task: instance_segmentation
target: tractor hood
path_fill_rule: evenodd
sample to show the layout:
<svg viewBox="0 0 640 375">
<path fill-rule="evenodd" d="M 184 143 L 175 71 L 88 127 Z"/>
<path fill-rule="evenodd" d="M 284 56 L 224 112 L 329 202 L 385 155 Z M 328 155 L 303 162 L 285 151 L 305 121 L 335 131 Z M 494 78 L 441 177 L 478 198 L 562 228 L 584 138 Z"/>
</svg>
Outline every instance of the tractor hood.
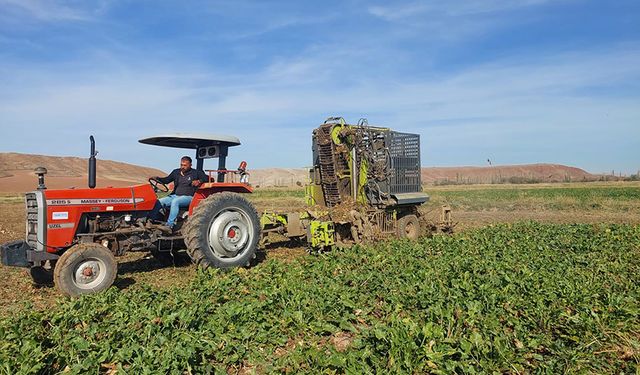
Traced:
<svg viewBox="0 0 640 375">
<path fill-rule="evenodd" d="M 239 139 L 237 137 L 225 135 L 207 134 L 181 133 L 176 133 L 172 134 L 168 134 L 150 137 L 138 140 L 140 143 L 152 145 L 176 148 L 196 149 L 202 147 L 219 145 L 228 147 L 237 146 L 241 144 Z"/>
</svg>

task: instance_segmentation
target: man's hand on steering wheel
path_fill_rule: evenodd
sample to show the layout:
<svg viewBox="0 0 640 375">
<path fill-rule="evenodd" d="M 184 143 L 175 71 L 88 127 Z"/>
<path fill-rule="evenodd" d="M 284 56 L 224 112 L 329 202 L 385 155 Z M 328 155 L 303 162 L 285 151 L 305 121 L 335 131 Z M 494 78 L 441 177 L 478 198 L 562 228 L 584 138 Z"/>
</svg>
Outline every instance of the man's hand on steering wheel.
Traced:
<svg viewBox="0 0 640 375">
<path fill-rule="evenodd" d="M 165 184 L 159 181 L 158 181 L 156 177 L 151 177 L 147 180 L 152 187 L 155 193 L 156 192 L 167 192 L 169 191 L 169 187 Z"/>
</svg>

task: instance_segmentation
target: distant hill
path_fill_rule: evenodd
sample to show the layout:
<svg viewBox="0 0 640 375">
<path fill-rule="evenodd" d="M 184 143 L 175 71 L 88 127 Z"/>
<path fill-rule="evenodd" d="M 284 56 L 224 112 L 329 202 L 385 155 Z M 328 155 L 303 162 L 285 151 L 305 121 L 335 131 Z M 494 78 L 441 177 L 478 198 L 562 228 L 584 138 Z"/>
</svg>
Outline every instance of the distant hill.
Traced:
<svg viewBox="0 0 640 375">
<path fill-rule="evenodd" d="M 513 165 L 478 167 L 436 167 L 422 168 L 422 182 L 425 184 L 480 184 L 503 183 L 526 183 L 549 182 L 562 182 L 593 181 L 597 180 L 600 176 L 589 173 L 579 168 L 555 164 L 527 164 L 523 165 Z"/>
<path fill-rule="evenodd" d="M 87 186 L 87 179 L 88 159 L 75 157 L 63 157 L 14 153 L 0 153 L 0 192 L 23 192 L 35 189 L 37 185 L 37 178 L 33 171 L 36 167 L 43 166 L 48 170 L 45 180 L 47 187 L 53 189 L 67 188 L 71 187 L 82 188 Z M 134 184 L 145 183 L 148 176 L 165 175 L 166 173 L 155 169 L 114 161 L 97 159 L 97 187 L 106 186 L 122 187 Z"/>
<path fill-rule="evenodd" d="M 589 173 L 579 168 L 555 164 L 527 164 L 525 165 L 514 165 L 483 167 L 434 167 L 422 168 L 422 183 L 427 184 L 479 184 L 502 183 L 525 183 L 579 181 L 596 181 L 600 176 Z M 271 168 L 251 171 L 251 181 L 255 184 L 262 186 L 294 186 L 298 182 L 305 184 L 308 179 L 308 171 L 302 168 L 290 169 Z"/>
<path fill-rule="evenodd" d="M 268 168 L 262 169 L 250 170 L 250 180 L 252 184 L 267 187 L 276 187 L 280 186 L 283 187 L 296 186 L 298 183 L 305 184 L 309 181 L 309 174 L 307 169 L 303 168 Z"/>
<path fill-rule="evenodd" d="M 527 165 L 517 165 L 482 167 L 436 167 L 422 168 L 422 181 L 426 184 L 468 184 L 546 182 L 583 181 L 597 180 L 600 176 L 592 174 L 578 168 L 554 164 L 529 164 Z M 0 192 L 22 192 L 32 190 L 37 186 L 37 178 L 33 172 L 37 166 L 47 167 L 46 186 L 53 189 L 74 187 L 79 188 L 87 186 L 87 159 L 75 157 L 63 157 L 14 153 L 0 153 Z M 114 161 L 97 159 L 97 186 L 125 186 L 146 182 L 147 176 L 164 175 L 166 172 L 155 169 Z M 308 171 L 304 168 L 268 168 L 264 169 L 250 170 L 250 180 L 253 185 L 264 187 L 284 186 L 289 187 L 308 182 Z"/>
</svg>

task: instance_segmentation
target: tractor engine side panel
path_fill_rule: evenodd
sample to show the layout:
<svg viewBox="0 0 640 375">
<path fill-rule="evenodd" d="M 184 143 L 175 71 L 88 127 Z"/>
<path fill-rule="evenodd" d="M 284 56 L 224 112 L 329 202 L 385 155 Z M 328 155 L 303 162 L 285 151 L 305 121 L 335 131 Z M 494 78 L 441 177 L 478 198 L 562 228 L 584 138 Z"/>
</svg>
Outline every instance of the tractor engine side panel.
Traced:
<svg viewBox="0 0 640 375">
<path fill-rule="evenodd" d="M 46 206 L 46 251 L 51 252 L 56 252 L 73 244 L 79 225 L 84 214 L 97 214 L 101 212 L 119 212 L 148 211 L 152 210 L 157 199 L 152 187 L 146 184 L 131 187 L 121 188 L 82 189 L 64 190 L 48 190 L 44 191 Z"/>
</svg>

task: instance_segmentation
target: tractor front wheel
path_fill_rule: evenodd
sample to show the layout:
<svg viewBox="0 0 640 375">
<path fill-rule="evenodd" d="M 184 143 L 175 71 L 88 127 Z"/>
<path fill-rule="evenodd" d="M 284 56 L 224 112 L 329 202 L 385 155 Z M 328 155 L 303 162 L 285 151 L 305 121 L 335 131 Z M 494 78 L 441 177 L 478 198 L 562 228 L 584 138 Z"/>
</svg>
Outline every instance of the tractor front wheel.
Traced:
<svg viewBox="0 0 640 375">
<path fill-rule="evenodd" d="M 256 252 L 261 233 L 260 221 L 257 212 L 252 204 L 245 198 L 239 194 L 230 192 L 224 192 L 211 195 L 199 203 L 185 225 L 184 237 L 188 253 L 195 264 L 204 268 L 210 267 L 227 268 L 249 266 L 252 260 L 256 258 Z"/>
<path fill-rule="evenodd" d="M 70 248 L 60 257 L 56 263 L 54 271 L 54 282 L 57 288 L 64 294 L 68 296 L 76 296 L 99 292 L 109 288 L 115 280 L 117 275 L 117 262 L 114 256 L 110 250 L 98 244 L 90 243 L 85 244 L 78 244 Z"/>
</svg>

